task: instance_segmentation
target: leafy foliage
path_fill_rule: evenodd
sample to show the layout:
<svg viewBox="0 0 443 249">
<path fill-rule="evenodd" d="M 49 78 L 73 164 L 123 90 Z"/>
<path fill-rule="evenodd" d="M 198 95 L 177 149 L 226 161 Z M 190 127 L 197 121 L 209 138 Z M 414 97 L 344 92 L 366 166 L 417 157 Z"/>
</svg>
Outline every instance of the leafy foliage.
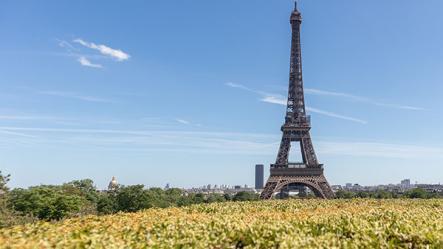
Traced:
<svg viewBox="0 0 443 249">
<path fill-rule="evenodd" d="M 5 193 L 9 190 L 7 186 L 7 184 L 10 180 L 10 175 L 4 175 L 3 176 L 2 171 L 0 171 L 0 195 Z"/>
<path fill-rule="evenodd" d="M 129 213 L 97 217 L 93 216 L 67 220 L 57 223 L 39 223 L 0 230 L 0 248 L 163 248 L 443 248 L 443 200 L 411 200 L 401 199 L 379 200 L 364 199 L 323 201 L 310 199 L 306 200 L 269 201 L 261 202 L 231 202 L 195 205 L 181 208 L 151 209 L 136 213 Z"/>
<path fill-rule="evenodd" d="M 13 209 L 24 214 L 29 214 L 40 219 L 47 220 L 59 220 L 68 216 L 73 215 L 87 205 L 87 200 L 83 197 L 79 195 L 64 191 L 62 187 L 52 186 L 40 186 L 38 187 L 34 187 L 27 189 L 15 189 L 10 192 L 9 202 Z"/>
<path fill-rule="evenodd" d="M 120 212 L 135 212 L 146 209 L 153 208 L 182 207 L 195 204 L 218 203 L 229 201 L 257 201 L 259 198 L 258 194 L 247 192 L 239 192 L 234 195 L 226 194 L 187 193 L 180 189 L 171 189 L 165 190 L 158 188 L 146 189 L 143 185 L 121 186 L 111 191 L 98 191 L 92 180 L 88 179 L 72 181 L 58 186 L 48 186 L 44 185 L 22 189 L 9 190 L 7 184 L 10 179 L 10 175 L 4 175 L 0 174 L 0 228 L 34 221 L 38 219 L 49 221 L 97 214 L 101 215 L 114 214 Z M 339 199 L 370 198 L 384 199 L 395 198 L 414 198 L 423 199 L 440 197 L 435 193 L 429 193 L 420 189 L 414 189 L 402 194 L 383 191 L 369 192 L 358 192 L 338 191 L 336 194 Z M 304 198 L 314 198 L 309 195 Z"/>
</svg>

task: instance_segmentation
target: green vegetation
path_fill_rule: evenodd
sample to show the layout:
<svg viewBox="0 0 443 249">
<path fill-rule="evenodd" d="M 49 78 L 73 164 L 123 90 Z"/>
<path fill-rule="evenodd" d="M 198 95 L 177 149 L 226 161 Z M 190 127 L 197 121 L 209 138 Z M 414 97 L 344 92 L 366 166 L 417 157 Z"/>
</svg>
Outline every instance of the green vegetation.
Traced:
<svg viewBox="0 0 443 249">
<path fill-rule="evenodd" d="M 400 199 L 379 200 L 371 199 L 329 200 L 307 199 L 299 200 L 253 202 L 231 202 L 193 205 L 188 207 L 159 209 L 155 208 L 135 213 L 122 213 L 100 217 L 92 216 L 70 219 L 55 223 L 40 222 L 12 228 L 0 229 L 0 248 L 160 248 L 443 248 L 443 199 L 422 200 Z"/>
<path fill-rule="evenodd" d="M 441 198 L 443 197 L 443 193 L 431 193 L 419 188 L 415 188 L 407 191 L 403 193 L 391 192 L 386 191 L 382 190 L 374 191 L 348 191 L 340 190 L 336 192 L 336 198 L 341 199 L 366 198 L 381 199 L 401 198 L 418 199 L 426 199 Z"/>
<path fill-rule="evenodd" d="M 32 222 L 39 220 L 48 221 L 61 220 L 67 218 L 79 217 L 87 215 L 101 215 L 112 214 L 120 212 L 136 212 L 144 209 L 188 206 L 194 204 L 231 201 L 239 201 L 258 200 L 258 195 L 251 193 L 239 193 L 233 196 L 217 194 L 187 194 L 180 189 L 171 189 L 165 190 L 158 188 L 145 189 L 144 185 L 125 186 L 121 186 L 114 191 L 99 192 L 96 188 L 92 180 L 87 179 L 83 180 L 73 181 L 59 186 L 45 185 L 37 186 L 26 189 L 21 188 L 10 190 L 6 187 L 11 176 L 5 176 L 0 173 L 0 228 Z"/>
<path fill-rule="evenodd" d="M 56 186 L 44 185 L 32 187 L 25 189 L 8 189 L 7 184 L 10 179 L 10 175 L 3 175 L 0 171 L 0 228 L 23 224 L 38 221 L 55 221 L 69 218 L 82 217 L 88 215 L 107 215 L 122 212 L 135 212 L 146 209 L 190 206 L 194 204 L 205 204 L 232 201 L 236 202 L 255 201 L 259 199 L 258 194 L 247 192 L 240 192 L 234 195 L 224 194 L 217 194 L 187 193 L 179 189 L 171 189 L 165 190 L 158 188 L 145 189 L 144 185 L 120 186 L 112 191 L 98 191 L 92 180 L 87 179 L 74 181 Z M 337 198 L 343 199 L 360 198 L 375 198 L 379 199 L 400 198 L 409 198 L 426 199 L 440 197 L 435 193 L 429 193 L 420 189 L 414 189 L 402 194 L 398 194 L 384 191 L 370 192 L 355 192 L 337 191 Z M 306 196 L 307 200 L 313 196 Z"/>
</svg>

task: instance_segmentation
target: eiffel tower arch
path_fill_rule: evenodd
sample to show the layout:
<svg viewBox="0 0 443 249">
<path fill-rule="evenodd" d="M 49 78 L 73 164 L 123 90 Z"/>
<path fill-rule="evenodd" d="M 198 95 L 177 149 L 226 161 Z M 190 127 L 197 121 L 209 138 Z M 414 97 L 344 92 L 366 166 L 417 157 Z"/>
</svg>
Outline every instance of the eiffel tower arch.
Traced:
<svg viewBox="0 0 443 249">
<path fill-rule="evenodd" d="M 285 123 L 281 128 L 282 133 L 283 133 L 276 161 L 270 168 L 270 176 L 261 195 L 261 199 L 270 199 L 275 194 L 291 184 L 298 184 L 310 188 L 318 198 L 334 198 L 334 194 L 324 175 L 324 171 L 323 164 L 319 164 L 314 149 L 310 134 L 311 124 L 310 116 L 306 114 L 303 85 L 300 31 L 302 20 L 301 14 L 297 9 L 297 3 L 296 1 L 294 10 L 291 15 L 290 21 L 292 29 L 292 41 L 290 63 L 290 71 L 288 95 Z M 289 162 L 289 154 L 292 153 L 291 146 L 293 142 L 300 143 L 301 162 Z"/>
</svg>

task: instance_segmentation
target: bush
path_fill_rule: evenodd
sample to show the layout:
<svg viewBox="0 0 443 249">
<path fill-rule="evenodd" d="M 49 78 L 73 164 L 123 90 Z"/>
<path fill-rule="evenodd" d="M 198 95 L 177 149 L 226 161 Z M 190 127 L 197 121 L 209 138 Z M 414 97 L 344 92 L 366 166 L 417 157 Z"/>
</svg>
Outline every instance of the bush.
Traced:
<svg viewBox="0 0 443 249">
<path fill-rule="evenodd" d="M 233 198 L 234 201 L 252 201 L 259 200 L 259 195 L 255 194 L 256 193 L 246 192 L 238 192 Z"/>
<path fill-rule="evenodd" d="M 404 196 L 408 198 L 417 199 L 424 199 L 437 198 L 438 196 L 438 194 L 436 193 L 431 193 L 427 192 L 423 189 L 419 188 L 415 188 L 415 189 L 410 190 L 405 193 Z"/>
<path fill-rule="evenodd" d="M 118 211 L 127 212 L 134 212 L 151 207 L 150 199 L 151 197 L 146 193 L 144 189 L 144 185 L 133 185 L 135 186 L 122 187 L 116 195 L 116 202 Z"/>
<path fill-rule="evenodd" d="M 74 216 L 87 206 L 88 202 L 84 197 L 66 192 L 65 193 L 61 187 L 51 186 L 40 186 L 36 187 L 32 187 L 28 189 L 16 189 L 11 191 L 9 195 L 9 204 L 13 210 L 19 212 L 23 215 L 29 215 L 44 220 L 59 220 L 70 216 Z"/>
</svg>

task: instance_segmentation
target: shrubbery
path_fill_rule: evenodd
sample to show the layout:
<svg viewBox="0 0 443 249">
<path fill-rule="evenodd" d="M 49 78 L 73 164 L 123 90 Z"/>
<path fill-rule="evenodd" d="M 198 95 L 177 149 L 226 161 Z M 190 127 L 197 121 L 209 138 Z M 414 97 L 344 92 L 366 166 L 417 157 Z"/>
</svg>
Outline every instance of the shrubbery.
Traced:
<svg viewBox="0 0 443 249">
<path fill-rule="evenodd" d="M 18 189 L 8 190 L 7 185 L 10 175 L 2 175 L 0 170 L 0 227 L 3 227 L 31 222 L 37 220 L 44 220 L 48 221 L 88 215 L 99 215 L 112 214 L 120 212 L 134 212 L 145 209 L 154 208 L 179 207 L 195 204 L 210 203 L 230 201 L 255 201 L 259 199 L 258 194 L 247 192 L 240 192 L 234 195 L 221 194 L 186 193 L 180 189 L 171 189 L 165 190 L 158 188 L 145 189 L 144 185 L 120 186 L 112 191 L 98 191 L 91 179 L 73 181 L 62 185 L 54 186 L 44 185 L 32 187 L 25 189 Z M 426 199 L 440 197 L 435 193 L 429 193 L 421 189 L 414 189 L 401 194 L 384 191 L 368 192 L 360 192 L 338 191 L 335 196 L 340 199 L 367 198 L 387 199 L 392 198 L 415 198 Z M 314 198 L 309 195 L 304 198 Z"/>
<path fill-rule="evenodd" d="M 98 191 L 94 185 L 93 181 L 89 179 L 73 181 L 59 186 L 49 185 L 44 185 L 32 187 L 26 189 L 18 188 L 10 191 L 7 187 L 9 176 L 3 176 L 0 171 L 0 227 L 3 227 L 30 222 L 37 220 L 44 220 L 48 221 L 94 214 L 100 215 L 121 212 L 134 212 L 145 209 L 154 208 L 164 208 L 174 206 L 180 207 L 194 204 L 207 203 L 230 201 L 239 201 L 258 200 L 258 194 L 240 192 L 233 196 L 229 195 L 213 194 L 187 194 L 180 189 L 171 189 L 165 190 L 158 188 L 145 189 L 144 185 L 122 186 L 113 191 Z"/>
<path fill-rule="evenodd" d="M 384 191 L 386 190 L 368 191 L 350 191 L 340 190 L 336 192 L 336 198 L 341 199 L 366 198 L 383 199 L 399 198 L 422 199 L 426 199 L 441 198 L 443 197 L 443 193 L 431 193 L 419 188 L 414 188 L 403 193 Z"/>
<path fill-rule="evenodd" d="M 41 223 L 4 229 L 0 229 L 0 247 L 25 249 L 46 248 L 219 248 L 338 248 L 443 248 L 443 200 L 417 200 L 397 199 L 381 200 L 367 199 L 337 200 L 299 199 L 297 200 L 254 202 L 238 202 L 203 204 L 179 208 L 151 209 L 133 214 L 122 213 L 115 215 L 96 217 L 91 216 L 77 219 L 71 219 L 51 224 Z"/>
</svg>

